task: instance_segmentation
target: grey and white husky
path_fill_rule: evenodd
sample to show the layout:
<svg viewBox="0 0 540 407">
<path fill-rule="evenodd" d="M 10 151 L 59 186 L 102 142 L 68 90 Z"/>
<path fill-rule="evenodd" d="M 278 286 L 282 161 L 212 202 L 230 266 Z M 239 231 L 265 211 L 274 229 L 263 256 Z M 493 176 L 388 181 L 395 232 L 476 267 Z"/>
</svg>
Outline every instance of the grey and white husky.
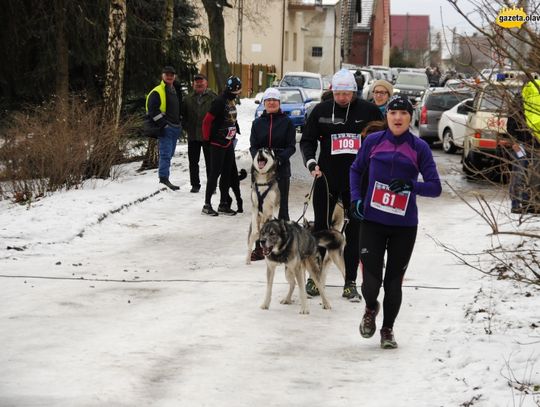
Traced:
<svg viewBox="0 0 540 407">
<path fill-rule="evenodd" d="M 251 264 L 251 253 L 255 243 L 259 236 L 262 225 L 268 220 L 273 218 L 279 211 L 280 194 L 277 182 L 277 160 L 273 151 L 269 148 L 260 148 L 253 158 L 251 170 L 252 182 L 251 203 L 252 201 L 252 213 L 248 236 L 248 248 L 246 260 L 246 264 Z"/>
<path fill-rule="evenodd" d="M 262 226 L 259 238 L 267 264 L 267 285 L 265 298 L 261 306 L 262 309 L 268 309 L 270 305 L 274 275 L 277 265 L 284 264 L 286 277 L 289 284 L 289 290 L 285 298 L 281 300 L 281 304 L 291 304 L 293 291 L 297 283 L 301 305 L 300 314 L 309 314 L 305 282 L 305 271 L 307 270 L 310 276 L 314 281 L 319 291 L 324 309 L 332 308 L 325 292 L 326 268 L 321 267 L 321 261 L 318 246 L 325 248 L 329 254 L 341 250 L 343 246 L 343 241 L 340 233 L 323 234 L 317 237 L 308 230 L 295 222 L 274 219 L 268 221 Z"/>
</svg>

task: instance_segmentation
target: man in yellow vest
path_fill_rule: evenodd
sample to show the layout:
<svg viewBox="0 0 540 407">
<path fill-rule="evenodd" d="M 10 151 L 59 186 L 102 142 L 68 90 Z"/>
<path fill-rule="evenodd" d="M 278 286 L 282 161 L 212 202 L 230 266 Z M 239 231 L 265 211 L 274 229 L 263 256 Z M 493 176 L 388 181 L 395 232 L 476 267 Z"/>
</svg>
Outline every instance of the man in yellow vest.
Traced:
<svg viewBox="0 0 540 407">
<path fill-rule="evenodd" d="M 165 66 L 162 71 L 162 79 L 161 83 L 151 90 L 146 99 L 146 108 L 147 114 L 156 125 L 161 128 L 161 133 L 158 141 L 159 145 L 159 164 L 158 168 L 159 182 L 164 184 L 173 191 L 181 189 L 180 187 L 171 183 L 169 179 L 170 173 L 170 165 L 181 130 L 180 109 L 180 96 L 174 85 L 176 77 L 175 69 L 171 66 Z"/>
</svg>

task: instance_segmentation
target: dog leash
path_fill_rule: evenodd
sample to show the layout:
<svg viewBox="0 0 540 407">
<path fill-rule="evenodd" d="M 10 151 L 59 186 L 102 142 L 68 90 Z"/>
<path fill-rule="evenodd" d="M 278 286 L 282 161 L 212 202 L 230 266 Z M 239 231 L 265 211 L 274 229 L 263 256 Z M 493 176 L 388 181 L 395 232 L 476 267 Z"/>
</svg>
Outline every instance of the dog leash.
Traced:
<svg viewBox="0 0 540 407">
<path fill-rule="evenodd" d="M 307 195 L 305 195 L 306 200 L 304 202 L 303 210 L 301 215 L 296 222 L 297 223 L 299 224 L 301 220 L 305 218 L 305 214 L 307 211 L 309 204 L 309 203 L 311 200 L 315 185 L 316 179 L 314 177 L 310 191 Z"/>
<path fill-rule="evenodd" d="M 305 214 L 311 200 L 317 178 L 314 178 L 310 191 L 306 196 L 306 198 L 301 216 L 298 218 L 297 223 L 300 223 L 301 220 L 305 218 Z M 340 231 L 341 234 L 343 234 L 349 222 L 349 219 L 346 212 L 343 204 L 336 198 L 336 205 L 341 206 L 344 212 L 343 226 Z M 325 182 L 326 188 L 327 210 L 329 207 L 329 202 L 330 194 L 328 182 L 326 175 L 322 172 L 321 172 Z M 329 215 L 329 211 L 327 211 L 327 223 L 326 223 L 329 228 L 331 227 L 330 222 Z"/>
</svg>

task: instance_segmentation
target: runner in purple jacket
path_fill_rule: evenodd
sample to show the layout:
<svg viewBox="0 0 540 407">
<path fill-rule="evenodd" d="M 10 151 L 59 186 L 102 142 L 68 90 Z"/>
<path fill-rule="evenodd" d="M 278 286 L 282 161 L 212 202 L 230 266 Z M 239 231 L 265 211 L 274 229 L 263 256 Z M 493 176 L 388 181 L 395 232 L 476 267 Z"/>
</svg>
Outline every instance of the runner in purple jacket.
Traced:
<svg viewBox="0 0 540 407">
<path fill-rule="evenodd" d="M 381 331 L 381 347 L 386 349 L 397 348 L 392 329 L 402 301 L 402 281 L 413 250 L 417 232 L 418 216 L 416 202 L 416 195 L 435 197 L 441 195 L 441 183 L 431 151 L 427 143 L 412 134 L 409 130 L 413 108 L 408 99 L 399 96 L 392 99 L 387 106 L 388 129 L 368 136 L 363 143 L 350 170 L 351 204 L 353 216 L 362 220 L 360 235 L 360 256 L 363 268 L 362 293 L 366 302 L 366 309 L 360 327 L 360 334 L 366 338 L 372 337 L 376 330 L 375 320 L 381 306 L 377 300 L 382 283 L 385 293 L 383 304 L 384 318 Z M 386 253 L 386 268 L 383 281 L 383 268 Z M 423 181 L 418 180 L 418 174 L 422 174 Z"/>
</svg>

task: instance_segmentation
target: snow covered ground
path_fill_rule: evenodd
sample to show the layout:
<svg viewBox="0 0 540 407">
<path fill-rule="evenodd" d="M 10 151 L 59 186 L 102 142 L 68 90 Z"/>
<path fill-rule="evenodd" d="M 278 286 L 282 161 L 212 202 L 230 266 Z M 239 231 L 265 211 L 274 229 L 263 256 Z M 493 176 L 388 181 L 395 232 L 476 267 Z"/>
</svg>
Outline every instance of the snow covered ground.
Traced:
<svg viewBox="0 0 540 407">
<path fill-rule="evenodd" d="M 250 209 L 234 217 L 202 217 L 203 194 L 190 194 L 186 145 L 179 146 L 170 178 L 182 188 L 176 193 L 159 186 L 155 171 L 137 174 L 138 162 L 124 166 L 124 176 L 118 181 L 93 181 L 81 189 L 54 194 L 27 207 L 0 201 L 0 367 L 0 406 L 232 406 L 236 407 L 333 406 L 419 407 L 424 406 L 540 406 L 540 389 L 527 396 L 515 389 L 520 383 L 540 385 L 540 304 L 538 291 L 491 278 L 458 264 L 455 258 L 435 243 L 434 239 L 461 250 L 478 252 L 489 245 L 488 228 L 447 186 L 439 199 L 419 199 L 420 225 L 415 251 L 405 279 L 403 304 L 395 328 L 398 350 L 380 350 L 378 335 L 364 340 L 357 331 L 365 304 L 349 303 L 341 298 L 342 281 L 337 270 L 332 268 L 327 284 L 332 310 L 322 310 L 318 299 L 310 299 L 311 314 L 300 316 L 298 300 L 291 306 L 278 303 L 288 289 L 282 271 L 276 275 L 272 306 L 266 311 L 259 309 L 265 290 L 265 262 L 244 265 Z M 293 218 L 299 217 L 311 183 L 297 153 L 294 160 L 290 211 Z M 239 105 L 241 133 L 237 150 L 238 167 L 248 168 L 249 129 L 256 105 L 249 99 Z M 435 152 L 443 179 L 470 194 L 473 188 L 453 169 L 460 159 Z M 498 191 L 478 185 L 493 200 L 501 199 Z M 243 198 L 249 200 L 249 183 L 242 181 Z"/>
</svg>

